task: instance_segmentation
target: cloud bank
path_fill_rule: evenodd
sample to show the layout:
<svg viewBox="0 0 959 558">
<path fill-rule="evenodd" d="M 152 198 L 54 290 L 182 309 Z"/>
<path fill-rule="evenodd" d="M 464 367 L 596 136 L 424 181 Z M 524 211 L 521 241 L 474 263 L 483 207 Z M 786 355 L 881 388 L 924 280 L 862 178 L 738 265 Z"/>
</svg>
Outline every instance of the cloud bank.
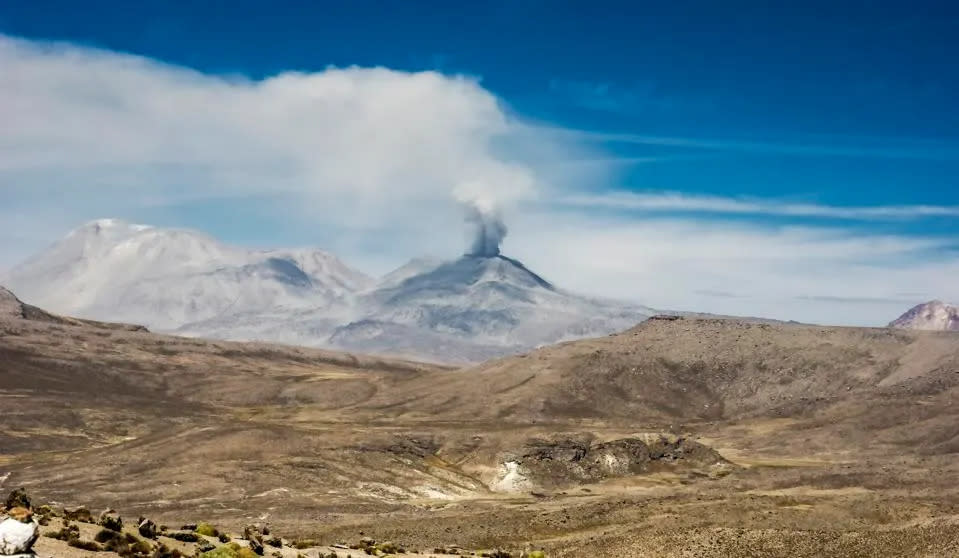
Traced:
<svg viewBox="0 0 959 558">
<path fill-rule="evenodd" d="M 466 251 L 490 253 L 501 249 L 559 285 L 594 295 L 627 298 L 652 306 L 844 324 L 883 324 L 913 302 L 935 297 L 959 301 L 959 258 L 950 239 L 871 233 L 863 229 L 790 222 L 761 225 L 723 217 L 737 215 L 771 215 L 799 219 L 818 217 L 865 222 L 957 216 L 955 206 L 841 207 L 675 194 L 635 194 L 616 189 L 616 161 L 587 134 L 526 125 L 475 78 L 428 72 L 409 73 L 380 68 L 334 68 L 312 73 L 285 73 L 262 80 L 205 74 L 143 58 L 67 44 L 52 44 L 0 36 L 0 269 L 12 265 L 88 219 L 107 217 L 203 229 L 228 241 L 269 245 L 312 244 L 334 252 L 367 272 L 382 273 L 416 255 L 455 257 Z M 464 239 L 463 204 L 473 207 L 474 234 Z"/>
<path fill-rule="evenodd" d="M 0 89 L 0 144 L 3 150 L 0 166 L 7 194 L 21 205 L 45 205 L 45 195 L 87 197 L 101 216 L 121 198 L 132 204 L 160 206 L 226 198 L 287 196 L 298 201 L 288 208 L 298 216 L 349 229 L 380 228 L 383 222 L 422 230 L 433 225 L 461 228 L 459 200 L 466 196 L 505 205 L 535 197 L 542 186 L 535 165 L 526 163 L 521 149 L 507 156 L 496 152 L 498 144 L 520 135 L 534 140 L 540 151 L 553 142 L 510 118 L 495 97 L 471 78 L 427 72 L 409 73 L 380 68 L 332 68 L 316 73 L 284 73 L 261 81 L 208 75 L 142 58 L 70 45 L 41 43 L 0 37 L 0 63 L 4 76 Z"/>
</svg>

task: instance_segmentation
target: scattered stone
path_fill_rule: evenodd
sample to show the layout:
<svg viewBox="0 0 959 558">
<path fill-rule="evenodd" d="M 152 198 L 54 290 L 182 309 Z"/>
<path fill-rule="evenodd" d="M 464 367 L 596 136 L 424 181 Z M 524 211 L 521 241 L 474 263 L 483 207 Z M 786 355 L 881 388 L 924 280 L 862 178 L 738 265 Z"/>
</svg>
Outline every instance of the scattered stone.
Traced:
<svg viewBox="0 0 959 558">
<path fill-rule="evenodd" d="M 142 518 L 138 525 L 138 533 L 145 538 L 151 539 L 155 539 L 158 532 L 158 528 L 155 522 L 149 519 Z"/>
<path fill-rule="evenodd" d="M 123 525 L 122 518 L 116 510 L 112 509 L 106 509 L 99 516 L 98 524 L 106 529 L 112 530 L 118 532 L 122 530 Z"/>
<path fill-rule="evenodd" d="M 90 511 L 85 506 L 81 506 L 72 509 L 68 508 L 64 508 L 64 519 L 86 523 L 93 523 L 93 517 Z"/>
<path fill-rule="evenodd" d="M 39 536 L 39 526 L 32 518 L 32 511 L 22 507 L 14 507 L 10 512 L 10 516 L 0 523 L 0 555 L 9 556 L 16 555 L 33 556 L 31 548 Z"/>
<path fill-rule="evenodd" d="M 198 552 L 207 552 L 215 549 L 217 547 L 213 543 L 208 540 L 204 538 L 201 538 L 198 543 L 196 548 Z"/>
<path fill-rule="evenodd" d="M 200 536 L 196 532 L 192 531 L 175 531 L 164 534 L 166 536 L 172 538 L 179 541 L 184 542 L 194 543 L 200 540 Z"/>
<path fill-rule="evenodd" d="M 19 507 L 28 509 L 32 509 L 31 500 L 23 488 L 16 488 L 8 496 L 6 500 L 5 506 L 8 510 Z"/>
<path fill-rule="evenodd" d="M 254 525 L 249 525 L 244 528 L 244 538 L 248 541 L 250 549 L 255 553 L 262 556 L 264 550 L 263 543 L 263 533 Z"/>
</svg>

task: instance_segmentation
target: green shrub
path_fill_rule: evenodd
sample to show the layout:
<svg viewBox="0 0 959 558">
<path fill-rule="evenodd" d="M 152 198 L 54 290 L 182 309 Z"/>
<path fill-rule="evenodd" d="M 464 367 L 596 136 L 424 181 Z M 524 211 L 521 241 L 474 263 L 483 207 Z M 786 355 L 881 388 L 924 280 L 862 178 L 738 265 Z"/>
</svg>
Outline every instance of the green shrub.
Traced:
<svg viewBox="0 0 959 558">
<path fill-rule="evenodd" d="M 245 547 L 241 547 L 235 543 L 231 543 L 201 554 L 200 553 L 199 558 L 259 558 L 251 549 Z"/>
<path fill-rule="evenodd" d="M 195 527 L 195 532 L 201 535 L 212 537 L 218 537 L 219 533 L 218 529 L 214 526 L 208 523 L 200 523 Z"/>
</svg>

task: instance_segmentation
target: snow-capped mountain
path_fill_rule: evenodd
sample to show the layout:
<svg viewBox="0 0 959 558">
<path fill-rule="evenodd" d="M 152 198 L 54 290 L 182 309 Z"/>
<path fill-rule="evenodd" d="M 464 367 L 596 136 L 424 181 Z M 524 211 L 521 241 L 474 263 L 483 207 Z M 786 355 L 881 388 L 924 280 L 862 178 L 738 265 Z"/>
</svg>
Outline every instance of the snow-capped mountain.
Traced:
<svg viewBox="0 0 959 558">
<path fill-rule="evenodd" d="M 372 285 L 371 279 L 345 265 L 330 254 L 312 250 L 280 251 L 251 251 L 225 245 L 206 235 L 194 231 L 156 228 L 103 218 L 82 226 L 45 251 L 12 270 L 0 280 L 32 304 L 63 314 L 87 318 L 140 323 L 157 330 L 171 330 L 190 323 L 238 313 L 263 311 L 281 308 L 326 308 L 343 304 L 344 297 Z"/>
<path fill-rule="evenodd" d="M 609 333 L 633 326 L 654 312 L 646 307 L 585 297 L 561 290 L 513 259 L 500 255 L 497 247 L 447 262 L 418 258 L 375 281 L 319 250 L 254 251 L 228 246 L 195 231 L 162 229 L 107 219 L 87 224 L 0 279 L 29 302 L 58 313 L 94 319 L 140 323 L 159 331 L 171 331 L 186 335 L 242 340 L 262 340 L 414 357 L 447 362 L 470 362 L 523 351 L 544 344 Z"/>
<path fill-rule="evenodd" d="M 936 300 L 917 305 L 889 324 L 890 327 L 909 329 L 953 331 L 959 331 L 959 307 Z"/>
</svg>

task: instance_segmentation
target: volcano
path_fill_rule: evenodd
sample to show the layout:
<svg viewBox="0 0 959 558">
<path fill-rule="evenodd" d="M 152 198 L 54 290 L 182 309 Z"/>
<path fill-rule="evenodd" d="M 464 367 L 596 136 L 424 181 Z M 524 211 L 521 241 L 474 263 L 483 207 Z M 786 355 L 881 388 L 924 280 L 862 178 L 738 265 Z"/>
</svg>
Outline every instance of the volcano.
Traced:
<svg viewBox="0 0 959 558">
<path fill-rule="evenodd" d="M 655 312 L 651 309 L 627 303 L 585 297 L 562 290 L 514 259 L 498 254 L 490 256 L 466 255 L 410 276 L 398 283 L 384 285 L 360 297 L 359 306 L 364 309 L 362 318 L 337 329 L 330 338 L 335 346 L 368 352 L 387 352 L 404 355 L 412 354 L 445 360 L 472 361 L 524 351 L 549 343 L 610 333 L 630 327 Z"/>
</svg>

